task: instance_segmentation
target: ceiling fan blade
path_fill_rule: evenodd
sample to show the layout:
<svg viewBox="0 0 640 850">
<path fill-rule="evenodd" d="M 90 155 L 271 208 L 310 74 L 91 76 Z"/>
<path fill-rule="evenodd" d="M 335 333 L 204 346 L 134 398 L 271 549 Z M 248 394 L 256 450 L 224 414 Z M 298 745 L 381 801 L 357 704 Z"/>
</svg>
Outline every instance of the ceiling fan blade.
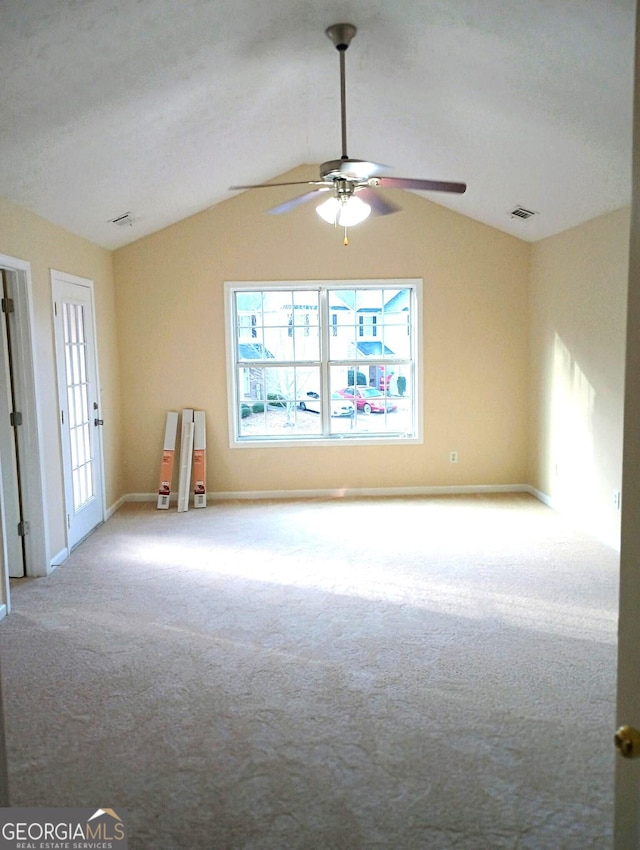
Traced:
<svg viewBox="0 0 640 850">
<path fill-rule="evenodd" d="M 265 188 L 285 186 L 306 185 L 313 185 L 322 187 L 327 185 L 326 181 L 318 181 L 311 180 L 307 181 L 300 181 L 286 182 L 240 185 L 230 186 L 228 190 L 243 190 L 257 188 Z"/>
<path fill-rule="evenodd" d="M 401 210 L 401 207 L 391 202 L 373 189 L 368 188 L 358 189 L 357 196 L 370 205 L 374 214 L 381 215 L 385 215 L 392 214 Z"/>
<path fill-rule="evenodd" d="M 289 200 L 268 210 L 269 214 L 280 214 L 285 213 L 310 200 L 323 192 L 328 191 L 328 187 L 321 187 Z"/>
<path fill-rule="evenodd" d="M 369 181 L 369 185 L 374 186 L 380 186 L 384 188 L 415 189 L 426 191 L 436 191 L 461 194 L 465 192 L 467 187 L 465 183 L 395 177 L 374 177 Z"/>
</svg>

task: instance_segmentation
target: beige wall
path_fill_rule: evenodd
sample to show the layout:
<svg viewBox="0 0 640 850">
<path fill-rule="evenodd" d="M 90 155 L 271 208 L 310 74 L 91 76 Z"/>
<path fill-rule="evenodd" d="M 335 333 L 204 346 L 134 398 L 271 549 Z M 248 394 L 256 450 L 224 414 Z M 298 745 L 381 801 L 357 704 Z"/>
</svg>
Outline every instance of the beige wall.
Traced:
<svg viewBox="0 0 640 850">
<path fill-rule="evenodd" d="M 408 193 L 396 196 L 405 209 L 395 216 L 373 219 L 350 231 L 350 246 L 342 246 L 342 234 L 321 221 L 310 204 L 285 217 L 265 215 L 264 210 L 288 197 L 281 188 L 244 193 L 209 210 L 115 252 L 123 408 L 124 490 L 129 493 L 156 491 L 165 412 L 191 406 L 207 412 L 209 461 L 208 490 L 214 492 L 372 488 L 475 484 L 518 484 L 526 482 L 528 402 L 527 382 L 529 245 Z M 424 445 L 230 449 L 228 441 L 223 288 L 224 280 L 352 279 L 420 276 L 424 281 Z M 287 178 L 313 175 L 313 169 L 299 169 Z M 459 451 L 458 465 L 448 463 L 449 450 Z"/>
<path fill-rule="evenodd" d="M 57 387 L 56 383 L 50 270 L 54 269 L 94 280 L 98 352 L 102 397 L 106 500 L 107 507 L 114 504 L 122 493 L 121 424 L 119 414 L 119 384 L 112 253 L 86 241 L 5 200 L 0 197 L 0 253 L 29 262 L 31 270 L 34 321 L 33 336 L 36 353 L 35 369 L 43 444 L 41 448 L 44 466 L 45 496 L 49 535 L 48 546 L 49 557 L 53 557 L 65 547 L 64 502 L 58 422 Z"/>
<path fill-rule="evenodd" d="M 530 483 L 549 497 L 554 507 L 573 513 L 601 537 L 615 544 L 619 541 L 620 513 L 612 503 L 613 490 L 621 490 L 626 302 L 630 219 L 628 210 L 620 210 L 533 245 L 531 272 L 531 381 L 532 415 Z"/>
<path fill-rule="evenodd" d="M 532 246 L 408 193 L 398 197 L 405 211 L 351 230 L 349 248 L 342 245 L 341 234 L 319 220 L 311 204 L 288 216 L 268 216 L 263 210 L 285 199 L 284 189 L 249 192 L 111 254 L 0 198 L 0 252 L 31 263 L 35 322 L 36 373 L 42 422 L 58 422 L 49 270 L 54 268 L 94 280 L 103 407 L 107 507 L 126 494 L 155 492 L 165 411 L 190 406 L 207 410 L 210 467 L 207 487 L 211 493 L 512 484 L 530 483 L 561 509 L 576 510 L 599 534 L 615 543 L 619 532 L 619 512 L 612 506 L 612 491 L 621 487 L 624 330 L 629 221 L 627 209 L 610 214 Z M 424 279 L 424 445 L 229 449 L 228 441 L 223 289 L 224 280 L 353 279 L 418 276 Z M 44 427 L 43 454 L 51 556 L 65 545 L 58 428 Z M 460 453 L 457 466 L 447 462 L 451 449 Z M 292 177 L 310 174 L 301 168 Z"/>
</svg>

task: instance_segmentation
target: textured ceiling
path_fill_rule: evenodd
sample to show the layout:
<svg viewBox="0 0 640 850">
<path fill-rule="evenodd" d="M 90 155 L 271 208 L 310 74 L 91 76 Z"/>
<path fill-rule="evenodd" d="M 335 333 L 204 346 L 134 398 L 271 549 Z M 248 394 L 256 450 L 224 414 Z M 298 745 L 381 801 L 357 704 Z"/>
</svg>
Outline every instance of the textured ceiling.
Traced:
<svg viewBox="0 0 640 850">
<path fill-rule="evenodd" d="M 319 163 L 340 157 L 339 57 L 323 30 L 332 23 L 348 20 L 359 28 L 346 57 L 349 156 L 389 164 L 391 175 L 465 181 L 469 187 L 465 196 L 426 195 L 430 199 L 523 239 L 537 240 L 631 202 L 631 129 L 635 2 L 623 0 L 268 0 L 1 0 L 0 15 L 0 195 L 107 248 L 115 248 L 233 196 L 229 185 L 266 181 L 308 162 L 311 180 Z M 517 204 L 537 213 L 526 221 L 509 216 Z M 108 223 L 126 211 L 136 220 L 131 228 Z M 267 210 L 271 190 L 261 190 Z M 397 189 L 388 196 L 402 203 Z"/>
</svg>

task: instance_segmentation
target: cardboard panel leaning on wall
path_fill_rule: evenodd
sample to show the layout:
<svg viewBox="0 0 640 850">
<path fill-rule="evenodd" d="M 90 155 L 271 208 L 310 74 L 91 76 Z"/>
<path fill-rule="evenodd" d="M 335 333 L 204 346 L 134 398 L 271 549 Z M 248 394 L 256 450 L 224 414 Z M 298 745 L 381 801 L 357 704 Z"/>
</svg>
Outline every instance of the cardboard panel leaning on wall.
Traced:
<svg viewBox="0 0 640 850">
<path fill-rule="evenodd" d="M 153 493 L 166 410 L 193 406 L 206 411 L 210 467 L 208 489 L 212 492 L 265 491 L 288 489 L 368 488 L 474 484 L 517 484 L 525 481 L 527 417 L 527 286 L 530 245 L 409 193 L 391 193 L 404 209 L 396 215 L 373 218 L 350 230 L 348 248 L 342 245 L 342 233 L 321 221 L 311 202 L 284 216 L 265 215 L 265 210 L 292 195 L 291 191 L 278 189 L 243 193 L 212 209 L 114 252 L 123 395 L 126 491 Z M 228 280 L 381 279 L 399 277 L 424 278 L 424 444 L 412 446 L 340 446 L 285 449 L 229 449 L 228 440 L 223 281 Z M 314 170 L 303 166 L 286 175 L 286 179 L 302 179 Z M 449 450 L 459 451 L 459 464 L 449 464 Z"/>
<path fill-rule="evenodd" d="M 121 473 L 119 398 L 119 381 L 112 253 L 90 243 L 0 197 L 0 252 L 29 262 L 31 266 L 34 321 L 34 344 L 36 348 L 36 379 L 39 392 L 39 411 L 43 422 L 48 426 L 58 421 L 58 409 L 52 317 L 50 269 L 54 268 L 94 280 L 95 285 L 95 306 L 102 401 L 101 411 L 104 419 L 103 440 L 105 471 L 106 507 L 115 504 L 122 494 Z M 50 557 L 61 551 L 65 544 L 64 505 L 59 436 L 57 427 L 42 427 L 42 457 L 44 462 L 45 500 L 48 512 L 49 551 Z"/>
</svg>

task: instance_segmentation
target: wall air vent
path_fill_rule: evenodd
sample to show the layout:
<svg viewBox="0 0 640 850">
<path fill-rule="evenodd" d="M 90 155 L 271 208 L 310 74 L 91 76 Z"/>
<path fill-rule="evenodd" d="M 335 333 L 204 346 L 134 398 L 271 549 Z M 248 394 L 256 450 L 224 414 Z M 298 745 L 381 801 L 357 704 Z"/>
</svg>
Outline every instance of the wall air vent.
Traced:
<svg viewBox="0 0 640 850">
<path fill-rule="evenodd" d="M 123 214 L 113 219 L 109 220 L 109 222 L 118 226 L 132 226 L 135 220 L 130 211 Z"/>
<path fill-rule="evenodd" d="M 528 219 L 535 215 L 536 211 L 532 211 L 521 206 L 517 206 L 510 211 L 510 216 L 513 218 Z"/>
</svg>

